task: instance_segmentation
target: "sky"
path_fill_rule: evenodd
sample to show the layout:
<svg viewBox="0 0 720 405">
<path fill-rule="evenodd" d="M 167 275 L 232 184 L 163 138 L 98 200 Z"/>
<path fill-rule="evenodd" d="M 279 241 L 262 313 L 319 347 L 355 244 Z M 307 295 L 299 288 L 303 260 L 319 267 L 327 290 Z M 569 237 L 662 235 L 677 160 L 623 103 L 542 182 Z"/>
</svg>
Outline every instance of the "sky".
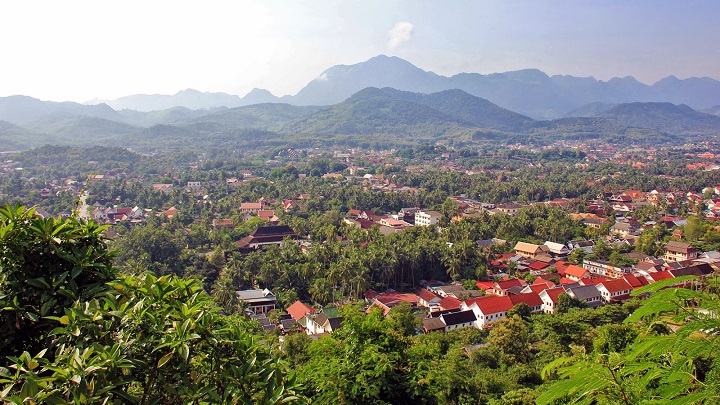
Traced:
<svg viewBox="0 0 720 405">
<path fill-rule="evenodd" d="M 672 74 L 680 78 L 708 76 L 720 80 L 720 1 L 616 0 L 577 1 L 573 0 L 285 0 L 138 1 L 134 0 L 32 0 L 0 3 L 0 97 L 21 94 L 45 100 L 85 102 L 94 99 L 113 99 L 133 94 L 171 94 L 186 89 L 244 95 L 253 88 L 265 88 L 278 96 L 294 94 L 332 65 L 358 63 L 380 54 L 398 56 L 423 69 L 447 76 L 463 72 L 490 73 L 536 68 L 552 75 L 592 76 L 601 80 L 631 75 L 647 85 Z"/>
</svg>

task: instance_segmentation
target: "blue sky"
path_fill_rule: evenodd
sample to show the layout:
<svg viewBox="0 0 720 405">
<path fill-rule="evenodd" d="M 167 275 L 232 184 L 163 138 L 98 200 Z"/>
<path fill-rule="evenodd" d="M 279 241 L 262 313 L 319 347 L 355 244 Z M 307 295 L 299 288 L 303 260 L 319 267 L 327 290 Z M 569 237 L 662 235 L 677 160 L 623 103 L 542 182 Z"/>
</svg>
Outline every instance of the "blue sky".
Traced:
<svg viewBox="0 0 720 405">
<path fill-rule="evenodd" d="M 641 0 L 609 1 L 526 0 L 485 1 L 369 0 L 356 1 L 330 0 L 154 1 L 39 0 L 31 2 L 4 2 L 0 7 L 0 46 L 3 56 L 0 66 L 0 96 L 20 94 L 56 101 L 70 100 L 82 102 L 95 98 L 110 99 L 137 93 L 173 94 L 187 88 L 244 95 L 254 87 L 266 88 L 277 95 L 294 94 L 332 64 L 356 64 L 380 53 L 399 56 L 424 69 L 445 75 L 467 72 L 489 73 L 537 67 L 549 74 L 592 76 L 602 80 L 629 75 L 649 84 L 672 74 L 678 77 L 707 76 L 720 79 L 720 1 L 685 1 Z"/>
</svg>

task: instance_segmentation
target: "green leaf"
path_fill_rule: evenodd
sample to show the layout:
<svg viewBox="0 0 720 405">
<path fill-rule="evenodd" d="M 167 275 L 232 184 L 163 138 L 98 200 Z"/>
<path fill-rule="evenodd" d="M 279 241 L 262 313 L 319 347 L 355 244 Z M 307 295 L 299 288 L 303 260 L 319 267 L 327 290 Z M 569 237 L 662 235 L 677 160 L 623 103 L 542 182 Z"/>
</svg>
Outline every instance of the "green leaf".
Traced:
<svg viewBox="0 0 720 405">
<path fill-rule="evenodd" d="M 161 357 L 158 362 L 157 365 L 158 368 L 162 367 L 165 364 L 172 358 L 174 353 L 172 352 L 169 353 Z"/>
</svg>

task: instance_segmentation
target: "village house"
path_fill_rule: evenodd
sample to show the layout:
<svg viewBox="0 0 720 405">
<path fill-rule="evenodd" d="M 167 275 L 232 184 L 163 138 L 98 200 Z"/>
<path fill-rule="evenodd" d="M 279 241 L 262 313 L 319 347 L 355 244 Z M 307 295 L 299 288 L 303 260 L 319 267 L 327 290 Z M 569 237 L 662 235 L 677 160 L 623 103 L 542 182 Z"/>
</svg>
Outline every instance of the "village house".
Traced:
<svg viewBox="0 0 720 405">
<path fill-rule="evenodd" d="M 615 265 L 607 262 L 596 260 L 591 260 L 585 259 L 583 262 L 583 268 L 594 274 L 606 277 L 619 278 L 626 274 L 632 273 L 632 269 L 629 267 L 624 267 Z"/>
<path fill-rule="evenodd" d="M 287 225 L 279 225 L 275 226 L 263 226 L 259 227 L 246 237 L 241 239 L 237 242 L 237 246 L 242 249 L 257 249 L 272 244 L 281 244 L 285 238 L 289 238 L 291 240 L 298 241 L 299 239 L 298 235 Z"/>
<path fill-rule="evenodd" d="M 248 304 L 247 310 L 253 314 L 266 314 L 275 309 L 277 303 L 277 299 L 273 293 L 268 289 L 259 290 L 259 289 L 236 291 L 236 295 L 239 300 Z"/>
<path fill-rule="evenodd" d="M 507 203 L 503 204 L 500 204 L 496 205 L 495 210 L 501 213 L 507 214 L 512 216 L 517 214 L 520 209 L 524 208 L 524 206 L 514 203 Z"/>
<path fill-rule="evenodd" d="M 625 279 L 615 279 L 613 280 L 606 280 L 600 283 L 596 284 L 596 287 L 600 293 L 604 302 L 620 302 L 630 298 L 630 294 L 632 291 L 632 287 Z"/>
<path fill-rule="evenodd" d="M 670 241 L 665 245 L 666 252 L 662 259 L 668 262 L 676 262 L 689 260 L 693 260 L 697 259 L 698 255 L 697 249 L 693 246 L 689 244 L 681 242 L 674 241 Z"/>
<path fill-rule="evenodd" d="M 514 248 L 516 254 L 525 258 L 534 259 L 541 254 L 546 254 L 549 252 L 549 248 L 544 245 L 537 245 L 525 242 L 517 242 Z"/>
<path fill-rule="evenodd" d="M 602 296 L 601 293 L 596 286 L 591 284 L 592 285 L 580 286 L 574 286 L 566 289 L 566 293 L 572 297 L 581 301 L 584 302 L 587 307 L 592 308 L 599 306 L 603 304 Z"/>
</svg>

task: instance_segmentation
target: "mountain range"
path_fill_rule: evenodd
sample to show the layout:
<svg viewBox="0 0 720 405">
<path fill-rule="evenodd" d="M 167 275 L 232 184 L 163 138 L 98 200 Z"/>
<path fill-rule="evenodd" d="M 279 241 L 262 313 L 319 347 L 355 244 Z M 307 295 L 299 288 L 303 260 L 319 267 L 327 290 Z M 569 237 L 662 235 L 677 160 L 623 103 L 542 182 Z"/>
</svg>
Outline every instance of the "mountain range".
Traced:
<svg viewBox="0 0 720 405">
<path fill-rule="evenodd" d="M 0 151 L 25 149 L 46 144 L 122 146 L 148 150 L 193 149 L 216 147 L 245 149 L 289 145 L 315 145 L 338 143 L 357 145 L 400 146 L 425 141 L 447 140 L 456 142 L 489 141 L 493 143 L 514 142 L 546 144 L 558 139 L 597 139 L 620 143 L 657 144 L 667 143 L 682 144 L 699 140 L 716 140 L 720 130 L 720 117 L 668 102 L 594 103 L 575 110 L 576 115 L 552 120 L 538 120 L 502 107 L 460 89 L 445 90 L 433 93 L 408 92 L 390 88 L 367 87 L 355 93 L 343 101 L 329 106 L 300 106 L 283 103 L 263 103 L 231 108 L 194 109 L 174 107 L 165 110 L 146 112 L 125 109 L 117 111 L 105 104 L 87 105 L 69 102 L 46 102 L 23 96 L 0 97 Z"/>
<path fill-rule="evenodd" d="M 429 94 L 446 90 L 458 89 L 487 100 L 499 106 L 536 119 L 554 119 L 566 116 L 571 112 L 591 103 L 616 104 L 639 102 L 669 102 L 675 104 L 684 104 L 698 110 L 709 110 L 720 105 L 720 81 L 708 77 L 680 79 L 670 76 L 650 85 L 643 84 L 632 77 L 614 78 L 607 81 L 598 80 L 591 77 L 577 77 L 565 75 L 549 76 L 536 68 L 494 74 L 462 73 L 449 77 L 426 71 L 401 58 L 380 55 L 363 62 L 351 65 L 338 65 L 328 68 L 293 96 L 276 97 L 266 90 L 254 89 L 243 97 L 221 93 L 203 93 L 189 88 L 174 95 L 135 95 L 112 100 L 93 100 L 87 104 L 105 103 L 117 110 L 126 109 L 145 111 L 161 110 L 181 106 L 191 109 L 211 109 L 221 107 L 231 108 L 260 103 L 283 103 L 301 106 L 326 106 L 340 103 L 359 91 L 369 87 L 383 88 L 388 87 L 405 91 Z"/>
</svg>

